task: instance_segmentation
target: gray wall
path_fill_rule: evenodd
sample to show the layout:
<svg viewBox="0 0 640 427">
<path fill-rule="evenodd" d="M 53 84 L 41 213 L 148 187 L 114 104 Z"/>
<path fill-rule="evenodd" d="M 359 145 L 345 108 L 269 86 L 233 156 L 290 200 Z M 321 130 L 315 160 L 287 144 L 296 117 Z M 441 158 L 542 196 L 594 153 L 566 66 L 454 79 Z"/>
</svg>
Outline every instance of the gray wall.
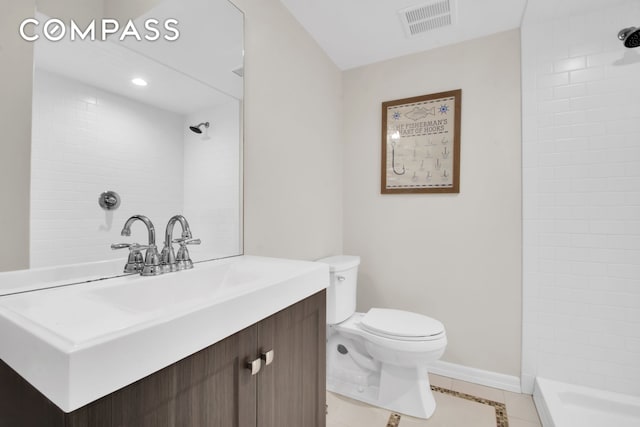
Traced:
<svg viewBox="0 0 640 427">
<path fill-rule="evenodd" d="M 18 28 L 23 19 L 34 14 L 35 6 L 34 1 L 24 0 L 19 1 L 7 0 L 0 0 L 0 87 L 0 169 L 4 179 L 0 180 L 0 221 L 3 225 L 3 242 L 0 246 L 0 271 L 4 271 L 28 268 L 29 256 L 29 225 L 31 120 L 32 75 L 33 65 L 33 46 L 20 38 Z"/>
<path fill-rule="evenodd" d="M 447 330 L 449 343 L 443 361 L 519 377 L 520 370 L 521 312 L 521 194 L 520 39 L 518 29 L 491 36 L 370 65 L 347 71 L 344 75 L 345 125 L 344 192 L 344 252 L 362 256 L 358 303 L 359 311 L 378 306 L 415 311 L 442 320 Z M 381 102 L 460 88 L 462 93 L 461 148 L 460 194 L 380 194 L 380 154 Z"/>
<path fill-rule="evenodd" d="M 237 0 L 236 4 L 245 12 L 245 47 L 246 55 L 245 94 L 245 168 L 244 195 L 245 253 L 303 259 L 314 259 L 341 252 L 342 246 L 342 124 L 341 73 L 278 0 Z"/>
</svg>

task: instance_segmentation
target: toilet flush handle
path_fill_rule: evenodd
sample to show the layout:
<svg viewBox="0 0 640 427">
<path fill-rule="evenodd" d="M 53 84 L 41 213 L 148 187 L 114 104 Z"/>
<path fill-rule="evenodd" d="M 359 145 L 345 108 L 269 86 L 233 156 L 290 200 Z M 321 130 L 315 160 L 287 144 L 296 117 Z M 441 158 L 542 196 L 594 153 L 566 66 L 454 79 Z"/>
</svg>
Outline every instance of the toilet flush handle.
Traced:
<svg viewBox="0 0 640 427">
<path fill-rule="evenodd" d="M 336 278 L 339 282 L 345 281 L 346 279 L 345 277 L 341 275 L 337 275 Z"/>
</svg>

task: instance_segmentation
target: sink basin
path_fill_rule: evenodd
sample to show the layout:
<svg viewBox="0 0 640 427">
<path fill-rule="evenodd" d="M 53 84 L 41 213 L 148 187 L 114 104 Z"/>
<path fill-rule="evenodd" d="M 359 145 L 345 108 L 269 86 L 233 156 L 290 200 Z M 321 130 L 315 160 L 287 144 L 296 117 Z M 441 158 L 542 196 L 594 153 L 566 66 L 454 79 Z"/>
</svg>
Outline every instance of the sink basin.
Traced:
<svg viewBox="0 0 640 427">
<path fill-rule="evenodd" d="M 153 277 L 133 275 L 0 297 L 0 358 L 4 361 L 65 412 L 70 412 L 215 343 L 327 287 L 329 280 L 328 266 L 318 263 L 249 256 L 239 256 L 196 264 L 195 269 Z M 0 288 L 10 289 L 10 284 L 0 282 Z"/>
</svg>

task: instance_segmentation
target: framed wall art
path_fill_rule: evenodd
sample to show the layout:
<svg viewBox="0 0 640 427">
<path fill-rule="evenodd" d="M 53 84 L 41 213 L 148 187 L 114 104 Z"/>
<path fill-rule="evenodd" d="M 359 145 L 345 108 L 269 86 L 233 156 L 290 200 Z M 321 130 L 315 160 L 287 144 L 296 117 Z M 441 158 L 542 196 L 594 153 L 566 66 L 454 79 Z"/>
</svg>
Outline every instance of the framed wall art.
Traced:
<svg viewBox="0 0 640 427">
<path fill-rule="evenodd" d="M 450 91 L 384 102 L 382 104 L 382 143 L 381 194 L 405 193 L 459 193 L 460 179 L 460 151 L 461 89 Z"/>
</svg>

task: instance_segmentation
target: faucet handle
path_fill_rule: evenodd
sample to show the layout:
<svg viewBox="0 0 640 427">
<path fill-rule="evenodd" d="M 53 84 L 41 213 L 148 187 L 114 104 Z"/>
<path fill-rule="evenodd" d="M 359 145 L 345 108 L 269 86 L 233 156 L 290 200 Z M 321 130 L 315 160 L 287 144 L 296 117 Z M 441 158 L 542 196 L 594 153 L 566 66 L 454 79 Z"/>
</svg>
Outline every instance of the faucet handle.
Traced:
<svg viewBox="0 0 640 427">
<path fill-rule="evenodd" d="M 132 244 L 126 243 L 119 243 L 117 244 L 111 244 L 111 249 L 114 250 L 122 249 L 126 248 L 130 248 Z"/>
<path fill-rule="evenodd" d="M 140 245 L 137 243 L 120 243 L 116 244 L 112 244 L 111 249 L 115 250 L 128 248 L 130 252 L 128 258 L 126 265 L 125 263 L 124 272 L 127 273 L 139 273 L 143 270 L 144 266 L 144 262 L 141 250 L 148 248 L 148 246 Z"/>
<path fill-rule="evenodd" d="M 181 239 L 174 239 L 173 242 L 180 244 L 180 248 L 176 256 L 176 263 L 179 270 L 189 269 L 193 268 L 193 263 L 186 245 L 197 245 L 201 244 L 201 239 L 179 238 Z"/>
<path fill-rule="evenodd" d="M 148 249 L 150 247 L 147 245 L 141 245 L 137 243 L 120 243 L 116 244 L 112 244 L 111 247 L 112 250 L 124 249 L 127 248 L 131 251 L 139 251 L 144 249 Z"/>
<path fill-rule="evenodd" d="M 201 243 L 201 239 L 181 238 L 177 239 L 173 239 L 173 243 L 177 243 L 181 245 L 200 245 Z"/>
</svg>

